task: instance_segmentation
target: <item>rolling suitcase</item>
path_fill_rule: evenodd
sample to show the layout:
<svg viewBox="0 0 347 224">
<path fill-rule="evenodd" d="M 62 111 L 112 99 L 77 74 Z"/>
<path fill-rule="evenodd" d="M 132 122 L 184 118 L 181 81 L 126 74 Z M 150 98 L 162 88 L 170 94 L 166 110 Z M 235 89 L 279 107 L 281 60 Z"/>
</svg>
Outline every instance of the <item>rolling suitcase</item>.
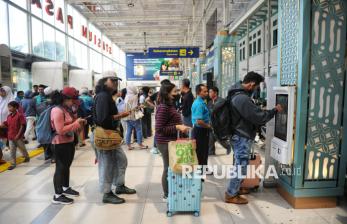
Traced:
<svg viewBox="0 0 347 224">
<path fill-rule="evenodd" d="M 255 191 L 259 188 L 261 180 L 258 176 L 253 177 L 255 178 L 247 178 L 243 180 L 240 187 L 242 188 L 246 188 L 250 190 L 255 190 Z M 251 166 L 255 166 L 255 171 L 262 163 L 260 154 L 254 152 L 254 147 L 252 147 L 252 151 L 250 156 L 249 165 Z"/>
<path fill-rule="evenodd" d="M 201 178 L 199 177 L 194 178 L 195 174 L 192 173 L 193 178 L 182 178 L 181 174 L 174 173 L 170 167 L 168 169 L 168 187 L 169 191 L 168 196 L 168 205 L 167 216 L 170 217 L 176 212 L 194 212 L 194 216 L 199 216 L 201 208 L 201 195 L 202 187 Z"/>
</svg>

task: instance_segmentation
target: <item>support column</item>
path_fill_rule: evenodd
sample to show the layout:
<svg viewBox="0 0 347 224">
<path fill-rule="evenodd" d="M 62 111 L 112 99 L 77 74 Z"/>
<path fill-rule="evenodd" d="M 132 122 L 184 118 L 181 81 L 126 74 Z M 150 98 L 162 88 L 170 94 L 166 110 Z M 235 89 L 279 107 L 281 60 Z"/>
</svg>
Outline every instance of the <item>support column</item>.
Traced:
<svg viewBox="0 0 347 224">
<path fill-rule="evenodd" d="M 205 51 L 207 46 L 206 45 L 206 1 L 208 0 L 202 0 L 203 4 L 202 5 L 202 38 L 203 44 L 202 42 L 203 50 Z"/>
<path fill-rule="evenodd" d="M 229 5 L 230 6 L 229 0 L 223 0 L 223 24 L 225 28 L 228 24 L 230 19 L 229 17 L 230 17 L 229 15 L 230 9 Z"/>
<path fill-rule="evenodd" d="M 268 29 L 266 33 L 266 27 L 264 24 L 264 44 L 264 55 L 264 59 L 265 61 L 265 57 L 267 61 L 265 65 L 264 63 L 264 74 L 266 74 L 268 81 L 271 74 L 271 41 L 272 31 L 271 33 L 272 24 L 271 20 L 272 14 L 271 0 L 267 0 L 267 25 Z M 266 136 L 265 158 L 265 170 L 268 170 L 269 166 L 274 164 L 274 161 L 270 155 L 271 145 L 271 138 L 273 137 L 273 133 L 267 133 Z M 269 178 L 264 180 L 263 185 L 265 187 L 275 187 L 276 185 L 276 180 L 273 178 Z M 273 131 L 274 129 L 274 122 L 269 122 L 266 127 L 268 131 Z M 267 92 L 268 94 L 270 90 L 271 91 L 268 87 Z M 273 105 L 268 105 L 268 110 L 271 106 Z"/>
<path fill-rule="evenodd" d="M 297 87 L 295 132 L 294 141 L 293 164 L 289 167 L 293 175 L 284 175 L 280 176 L 278 192 L 295 208 L 336 207 L 336 197 L 344 194 L 344 184 L 346 171 L 347 153 L 346 149 L 347 143 L 347 122 L 346 118 L 347 104 L 342 102 L 347 102 L 346 89 L 346 68 L 344 64 L 346 40 L 347 1 L 341 0 L 324 2 L 301 0 L 279 0 L 279 64 L 278 81 L 282 86 L 291 85 Z"/>
</svg>

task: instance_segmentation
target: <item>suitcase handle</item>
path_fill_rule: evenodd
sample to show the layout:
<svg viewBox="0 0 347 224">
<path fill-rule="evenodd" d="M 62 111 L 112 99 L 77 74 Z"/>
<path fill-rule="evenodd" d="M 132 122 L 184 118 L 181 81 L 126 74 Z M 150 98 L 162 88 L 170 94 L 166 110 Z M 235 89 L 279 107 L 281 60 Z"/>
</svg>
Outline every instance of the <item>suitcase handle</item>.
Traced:
<svg viewBox="0 0 347 224">
<path fill-rule="evenodd" d="M 192 128 L 190 128 L 188 134 L 188 139 L 191 140 L 192 140 Z M 181 131 L 177 130 L 177 139 L 181 139 L 180 136 Z"/>
</svg>

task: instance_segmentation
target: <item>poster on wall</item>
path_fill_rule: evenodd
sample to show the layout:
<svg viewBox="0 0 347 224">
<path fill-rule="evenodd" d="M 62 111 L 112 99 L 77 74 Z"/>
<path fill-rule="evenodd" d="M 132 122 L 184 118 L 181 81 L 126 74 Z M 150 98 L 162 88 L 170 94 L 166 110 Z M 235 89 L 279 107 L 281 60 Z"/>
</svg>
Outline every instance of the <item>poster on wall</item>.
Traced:
<svg viewBox="0 0 347 224">
<path fill-rule="evenodd" d="M 166 71 L 179 71 L 179 59 L 175 58 L 150 58 L 142 53 L 126 53 L 126 75 L 127 81 L 139 81 L 143 80 L 148 81 L 161 81 L 161 74 L 164 75 Z"/>
</svg>

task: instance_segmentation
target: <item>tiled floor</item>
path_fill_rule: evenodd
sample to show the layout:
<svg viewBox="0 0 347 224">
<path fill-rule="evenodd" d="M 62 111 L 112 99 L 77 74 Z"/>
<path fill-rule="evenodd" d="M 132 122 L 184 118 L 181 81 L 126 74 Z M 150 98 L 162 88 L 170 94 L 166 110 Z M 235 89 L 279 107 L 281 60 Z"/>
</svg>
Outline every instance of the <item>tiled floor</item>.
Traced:
<svg viewBox="0 0 347 224">
<path fill-rule="evenodd" d="M 28 164 L 21 164 L 14 170 L 5 172 L 0 174 L 0 223 L 65 223 L 119 223 L 123 224 L 132 223 L 177 223 L 181 224 L 194 223 L 265 223 L 301 223 L 305 224 L 314 223 L 347 223 L 347 206 L 342 206 L 332 209 L 317 209 L 295 210 L 278 195 L 275 189 L 262 189 L 248 196 L 250 204 L 241 206 L 223 203 L 223 198 L 227 180 L 217 180 L 210 176 L 204 184 L 201 217 L 195 217 L 190 214 L 177 214 L 170 218 L 166 218 L 166 204 L 162 202 L 161 178 L 162 164 L 160 155 L 152 155 L 149 151 L 141 150 L 126 151 L 128 158 L 128 167 L 126 175 L 126 184 L 138 191 L 138 195 L 125 196 L 127 203 L 120 205 L 106 205 L 101 203 L 101 195 L 98 191 L 98 180 L 97 167 L 94 163 L 94 151 L 88 146 L 77 150 L 71 170 L 71 185 L 82 194 L 73 205 L 62 206 L 58 205 L 52 205 L 50 201 L 53 194 L 52 176 L 54 171 L 54 166 L 43 161 L 43 155 L 36 157 Z M 231 164 L 232 156 L 226 156 L 223 149 L 217 149 L 218 156 L 210 158 L 210 163 L 215 164 L 227 163 Z M 152 144 L 148 141 L 148 145 Z"/>
</svg>

